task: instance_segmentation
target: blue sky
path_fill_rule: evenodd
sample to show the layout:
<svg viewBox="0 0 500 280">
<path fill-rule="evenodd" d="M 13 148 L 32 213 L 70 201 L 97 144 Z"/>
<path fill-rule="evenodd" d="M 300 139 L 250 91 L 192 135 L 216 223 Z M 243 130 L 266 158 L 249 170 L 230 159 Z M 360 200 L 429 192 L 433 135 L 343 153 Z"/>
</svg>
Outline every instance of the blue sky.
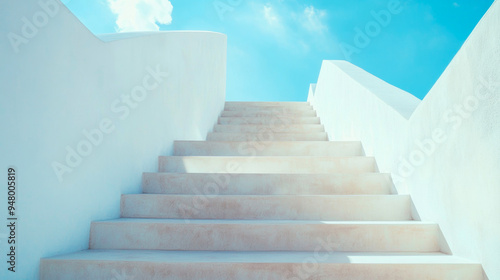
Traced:
<svg viewBox="0 0 500 280">
<path fill-rule="evenodd" d="M 97 0 L 63 0 L 73 13 L 95 34 L 145 30 L 204 30 L 220 32 L 228 35 L 227 101 L 305 101 L 310 83 L 317 81 L 322 60 L 347 60 L 390 83 L 422 99 L 434 84 L 494 0 L 361 0 L 357 1 L 335 0 L 324 1 L 270 0 L 266 1 L 256 0 Z"/>
</svg>

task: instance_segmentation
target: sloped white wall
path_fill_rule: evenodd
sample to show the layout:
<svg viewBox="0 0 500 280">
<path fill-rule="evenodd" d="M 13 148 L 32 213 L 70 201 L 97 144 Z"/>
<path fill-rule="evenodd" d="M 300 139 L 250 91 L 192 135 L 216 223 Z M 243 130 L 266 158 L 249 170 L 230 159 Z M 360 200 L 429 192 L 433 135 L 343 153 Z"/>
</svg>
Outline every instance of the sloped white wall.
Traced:
<svg viewBox="0 0 500 280">
<path fill-rule="evenodd" d="M 310 90 L 309 98 L 333 140 L 361 140 L 368 155 L 375 155 L 381 171 L 392 173 L 398 192 L 411 194 L 417 210 L 414 218 L 438 222 L 452 251 L 456 255 L 482 262 L 488 279 L 500 279 L 500 87 L 500 4 L 496 1 L 478 25 L 457 55 L 420 105 L 411 95 L 395 88 L 380 80 L 376 83 L 373 76 L 347 62 L 324 61 L 317 85 Z"/>
<path fill-rule="evenodd" d="M 106 36 L 106 43 L 93 36 L 59 1 L 52 0 L 0 1 L 0 134 L 0 175 L 5 185 L 0 190 L 0 250 L 1 254 L 0 279 L 37 279 L 40 258 L 88 248 L 90 221 L 119 217 L 120 195 L 124 193 L 139 193 L 142 171 L 157 171 L 157 156 L 170 154 L 173 139 L 205 139 L 207 132 L 211 129 L 224 105 L 226 68 L 226 37 L 222 34 L 206 32 L 170 32 L 138 34 L 124 40 Z M 7 172 L 9 165 L 17 168 L 17 254 L 16 273 L 7 272 L 6 252 Z M 53 166 L 56 161 L 61 169 L 67 171 L 59 179 Z M 86 156 L 69 155 L 79 150 Z M 92 141 L 87 140 L 84 130 L 91 135 Z"/>
</svg>

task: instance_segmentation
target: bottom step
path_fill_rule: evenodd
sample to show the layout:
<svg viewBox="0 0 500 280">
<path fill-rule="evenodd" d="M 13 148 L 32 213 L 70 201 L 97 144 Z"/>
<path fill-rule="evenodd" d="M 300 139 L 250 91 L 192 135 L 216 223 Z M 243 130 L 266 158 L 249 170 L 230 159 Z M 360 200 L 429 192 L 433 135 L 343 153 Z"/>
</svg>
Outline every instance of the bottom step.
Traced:
<svg viewBox="0 0 500 280">
<path fill-rule="evenodd" d="M 42 259 L 40 274 L 42 280 L 78 279 L 114 279 L 118 280 L 147 279 L 211 279 L 215 280 L 236 279 L 283 280 L 316 279 L 375 280 L 379 279 L 388 280 L 397 279 L 414 280 L 478 280 L 483 278 L 481 265 L 452 256 L 440 253 L 376 253 L 344 252 L 238 252 L 219 251 L 215 252 L 134 250 L 88 250 L 68 255 Z"/>
</svg>

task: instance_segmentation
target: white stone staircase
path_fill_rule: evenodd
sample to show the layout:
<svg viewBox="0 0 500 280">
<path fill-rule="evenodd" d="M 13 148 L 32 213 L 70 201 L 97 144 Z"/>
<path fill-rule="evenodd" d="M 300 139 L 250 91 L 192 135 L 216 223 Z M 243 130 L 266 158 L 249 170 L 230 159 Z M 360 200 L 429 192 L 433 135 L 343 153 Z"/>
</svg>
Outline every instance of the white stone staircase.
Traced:
<svg viewBox="0 0 500 280">
<path fill-rule="evenodd" d="M 412 220 L 410 196 L 394 194 L 390 175 L 379 173 L 374 159 L 365 156 L 360 142 L 330 142 L 314 110 L 308 103 L 282 102 L 228 102 L 213 132 L 208 134 L 207 141 L 179 141 L 175 143 L 174 156 L 159 157 L 159 173 L 144 173 L 143 178 L 143 194 L 121 196 L 121 219 L 91 223 L 90 250 L 41 260 L 41 279 L 104 279 L 109 280 L 154 279 L 294 279 L 405 279 L 483 280 L 482 265 L 442 253 L 442 238 L 437 224 Z"/>
</svg>

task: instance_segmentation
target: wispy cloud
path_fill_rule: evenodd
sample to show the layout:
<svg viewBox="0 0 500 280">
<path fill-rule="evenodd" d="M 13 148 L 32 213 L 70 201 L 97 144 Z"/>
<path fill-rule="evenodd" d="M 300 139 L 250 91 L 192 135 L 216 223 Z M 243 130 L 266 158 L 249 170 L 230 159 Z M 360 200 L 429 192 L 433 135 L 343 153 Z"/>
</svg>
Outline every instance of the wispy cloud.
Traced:
<svg viewBox="0 0 500 280">
<path fill-rule="evenodd" d="M 275 27 L 273 28 L 286 28 L 290 31 L 316 33 L 320 33 L 328 30 L 327 26 L 324 21 L 328 12 L 316 8 L 312 5 L 300 8 L 301 7 L 292 7 L 281 2 L 277 5 L 273 5 L 269 3 L 263 4 L 261 11 L 267 25 L 263 28 Z"/>
<path fill-rule="evenodd" d="M 272 5 L 268 3 L 263 6 L 263 14 L 266 21 L 268 25 L 273 26 L 278 26 L 280 25 L 280 21 Z"/>
<path fill-rule="evenodd" d="M 172 21 L 172 16 L 173 6 L 169 0 L 108 0 L 109 7 L 113 13 L 117 15 L 116 26 L 117 24 L 117 31 L 122 32 L 145 31 L 158 31 L 160 28 L 158 24 L 170 24 Z"/>
<path fill-rule="evenodd" d="M 313 5 L 306 7 L 303 12 L 303 15 L 301 19 L 303 27 L 310 32 L 317 32 L 321 33 L 327 31 L 328 29 L 326 25 L 325 25 L 323 21 L 326 16 L 326 11 L 316 9 Z"/>
<path fill-rule="evenodd" d="M 273 0 L 256 0 L 248 3 L 248 9 L 244 10 L 236 19 L 237 23 L 259 28 L 258 29 L 265 36 L 266 40 L 271 40 L 275 42 L 282 48 L 297 54 L 305 54 L 312 51 L 323 50 L 332 51 L 336 39 L 329 33 L 328 22 L 328 14 L 326 10 L 319 9 L 311 4 L 305 5 L 295 1 Z"/>
<path fill-rule="evenodd" d="M 460 5 L 458 2 L 453 2 L 453 6 L 457 8 L 461 6 Z"/>
</svg>

